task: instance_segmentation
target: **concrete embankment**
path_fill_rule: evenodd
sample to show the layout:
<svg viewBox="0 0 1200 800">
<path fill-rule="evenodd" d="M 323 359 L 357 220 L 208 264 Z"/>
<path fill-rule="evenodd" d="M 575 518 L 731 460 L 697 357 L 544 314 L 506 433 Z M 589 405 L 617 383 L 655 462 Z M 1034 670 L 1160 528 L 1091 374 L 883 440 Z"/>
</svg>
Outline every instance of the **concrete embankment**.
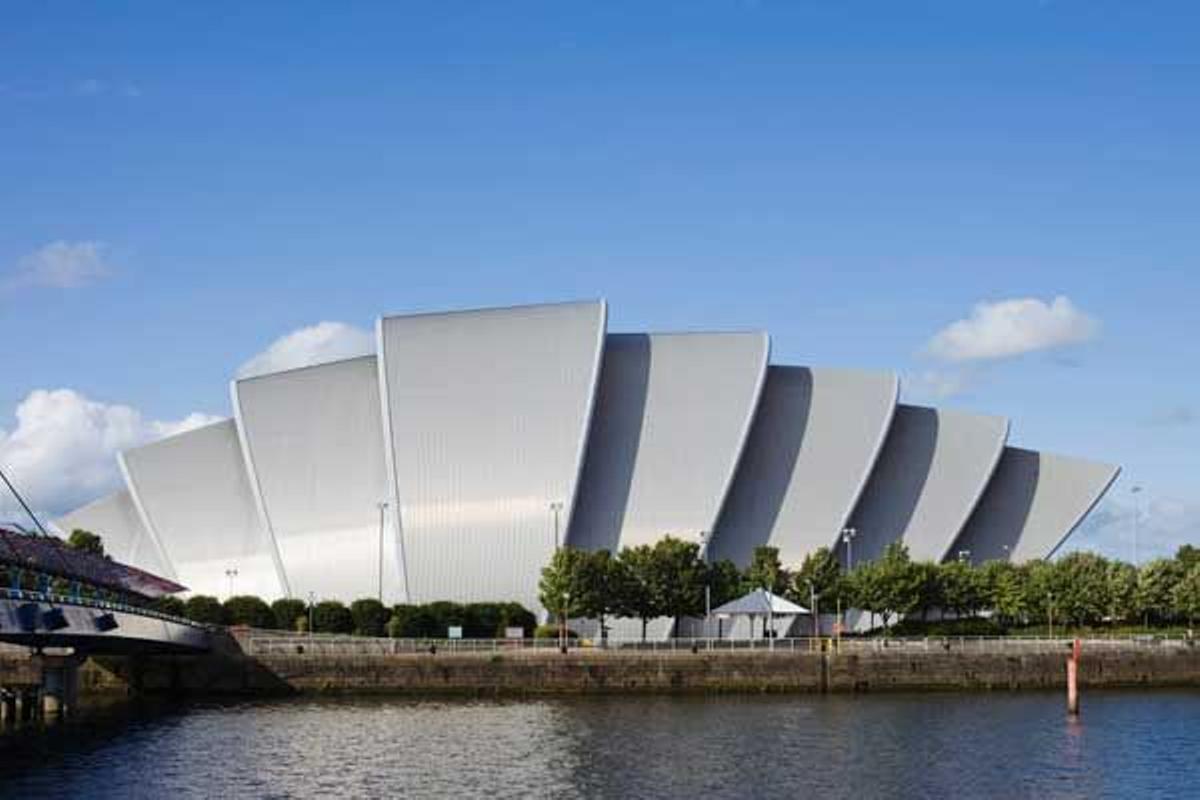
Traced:
<svg viewBox="0 0 1200 800">
<path fill-rule="evenodd" d="M 82 693 L 126 692 L 144 694 L 226 695 L 277 695 L 297 693 L 388 693 L 418 695 L 521 696 L 616 693 L 831 692 L 1006 690 L 1057 688 L 1065 685 L 1066 644 L 977 647 L 968 644 L 931 642 L 886 646 L 861 642 L 840 652 L 808 648 L 744 651 L 703 651 L 573 650 L 566 655 L 553 651 L 515 650 L 473 653 L 428 652 L 366 655 L 349 653 L 248 655 L 231 645 L 212 655 L 90 660 L 81 671 Z M 1079 682 L 1083 688 L 1200 686 L 1200 648 L 1179 642 L 1148 644 L 1084 643 Z"/>
<path fill-rule="evenodd" d="M 1047 652 L 1015 654 L 950 652 L 890 652 L 882 650 L 855 653 L 765 652 L 670 653 L 472 654 L 371 656 L 266 656 L 259 659 L 263 666 L 289 686 L 303 692 L 385 692 L 517 695 L 649 692 L 853 692 L 900 690 L 1008 690 L 1062 687 L 1065 682 L 1065 653 Z M 1194 649 L 1122 650 L 1107 648 L 1084 656 L 1080 677 L 1083 687 L 1160 686 L 1200 686 L 1200 651 Z"/>
</svg>

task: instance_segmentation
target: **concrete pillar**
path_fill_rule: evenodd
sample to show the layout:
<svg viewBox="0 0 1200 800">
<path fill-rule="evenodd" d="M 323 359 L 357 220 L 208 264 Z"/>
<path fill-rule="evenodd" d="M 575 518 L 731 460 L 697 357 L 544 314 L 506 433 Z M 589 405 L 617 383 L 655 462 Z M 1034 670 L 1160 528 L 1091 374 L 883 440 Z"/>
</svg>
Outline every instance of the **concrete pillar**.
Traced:
<svg viewBox="0 0 1200 800">
<path fill-rule="evenodd" d="M 0 723 L 7 723 L 15 719 L 15 695 L 9 690 L 5 688 L 0 688 Z"/>
<path fill-rule="evenodd" d="M 70 713 L 75 704 L 78 692 L 78 663 L 70 657 L 50 660 L 43 664 L 41 690 L 41 705 L 43 713 L 49 716 Z"/>
</svg>

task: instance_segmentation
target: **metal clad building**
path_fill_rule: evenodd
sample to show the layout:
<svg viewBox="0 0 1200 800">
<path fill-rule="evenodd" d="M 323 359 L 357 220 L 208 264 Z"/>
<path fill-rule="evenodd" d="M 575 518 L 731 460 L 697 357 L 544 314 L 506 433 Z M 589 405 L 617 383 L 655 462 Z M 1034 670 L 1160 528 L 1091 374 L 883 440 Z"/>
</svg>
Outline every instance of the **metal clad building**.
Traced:
<svg viewBox="0 0 1200 800">
<path fill-rule="evenodd" d="M 395 603 L 405 599 L 400 554 L 394 526 L 386 526 L 386 509 L 379 508 L 389 497 L 376 357 L 369 356 L 235 381 L 231 387 L 235 416 L 242 431 L 252 487 L 259 495 L 264 527 L 273 536 L 292 592 L 299 597 L 375 596 L 381 589 L 384 602 Z"/>
<path fill-rule="evenodd" d="M 251 594 L 273 598 L 287 595 L 289 590 L 269 534 L 262 526 L 234 421 L 225 420 L 123 452 L 121 459 L 130 492 L 148 533 L 159 544 L 176 579 L 194 592 L 216 595 Z"/>
<path fill-rule="evenodd" d="M 890 542 L 902 541 L 908 548 L 911 559 L 941 561 L 947 554 L 982 494 L 1000 458 L 1007 439 L 1009 424 L 1006 419 L 902 404 L 897 409 L 883 450 L 850 521 L 857 534 L 851 543 L 853 559 L 875 560 Z"/>
<path fill-rule="evenodd" d="M 114 557 L 178 581 L 196 593 L 360 599 L 382 593 L 385 602 L 517 601 L 537 610 L 539 574 L 559 545 L 616 549 L 672 536 L 707 543 L 707 556 L 747 564 L 758 545 L 777 546 L 783 564 L 794 566 L 818 547 L 836 545 L 843 526 L 855 526 L 854 562 L 875 558 L 893 541 L 903 541 L 914 559 L 940 560 L 963 550 L 972 560 L 1045 558 L 1058 548 L 1116 479 L 1118 467 L 1006 446 L 1007 419 L 897 404 L 899 382 L 892 373 L 768 365 L 769 343 L 765 333 L 607 334 L 607 305 L 596 301 L 385 317 L 376 323 L 377 355 L 238 380 L 231 385 L 234 418 L 121 453 L 125 488 L 58 519 L 58 529 L 86 528 L 100 534 Z"/>
<path fill-rule="evenodd" d="M 592 407 L 606 326 L 606 306 L 602 301 L 384 318 L 378 324 L 379 354 L 393 490 L 411 602 L 452 598 L 471 601 L 514 600 L 536 607 L 538 576 L 555 549 L 555 504 L 559 504 L 560 543 L 571 514 Z"/>
<path fill-rule="evenodd" d="M 716 527 L 709 554 L 714 559 L 727 558 L 742 566 L 748 565 L 756 545 L 777 546 L 783 564 L 795 564 L 818 547 L 833 546 L 865 484 L 888 430 L 900 386 L 894 374 L 853 370 L 774 366 L 769 369 L 758 412 L 732 487 Z"/>
<path fill-rule="evenodd" d="M 954 547 L 975 563 L 996 559 L 1006 559 L 1018 562 L 1050 556 L 1078 526 L 1119 475 L 1120 467 L 1017 448 L 1007 447 L 1004 452 L 991 482 Z"/>
<path fill-rule="evenodd" d="M 769 338 L 763 333 L 628 334 L 608 336 L 578 502 L 570 524 L 570 544 L 586 549 L 606 549 L 615 554 L 621 547 L 652 543 L 666 534 L 697 542 L 711 531 L 737 464 L 758 401 L 768 357 Z"/>
</svg>

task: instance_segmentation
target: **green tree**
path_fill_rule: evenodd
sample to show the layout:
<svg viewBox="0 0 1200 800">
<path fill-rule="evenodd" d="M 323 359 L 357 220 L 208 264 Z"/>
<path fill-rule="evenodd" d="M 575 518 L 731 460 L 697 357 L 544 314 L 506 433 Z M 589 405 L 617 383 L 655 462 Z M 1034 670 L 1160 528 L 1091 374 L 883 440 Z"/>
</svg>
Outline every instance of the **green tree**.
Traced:
<svg viewBox="0 0 1200 800">
<path fill-rule="evenodd" d="M 941 594 L 940 565 L 930 561 L 912 562 L 911 568 L 913 572 L 917 590 L 917 600 L 915 610 L 920 612 L 922 621 L 927 620 L 931 610 L 944 608 L 944 601 Z"/>
<path fill-rule="evenodd" d="M 727 559 L 721 559 L 708 564 L 707 575 L 707 583 L 710 589 L 712 607 L 715 608 L 736 599 L 742 595 L 743 577 L 735 563 Z"/>
<path fill-rule="evenodd" d="M 355 635 L 362 636 L 377 637 L 384 636 L 385 626 L 390 614 L 383 604 L 374 598 L 362 598 L 352 602 L 349 609 L 353 620 L 353 628 Z"/>
<path fill-rule="evenodd" d="M 500 616 L 494 636 L 502 637 L 509 627 L 518 627 L 522 628 L 526 637 L 532 636 L 536 625 L 536 617 L 533 612 L 516 602 L 502 603 L 500 609 Z"/>
<path fill-rule="evenodd" d="M 692 542 L 686 542 L 667 535 L 655 543 L 652 550 L 651 585 L 660 614 L 678 619 L 685 616 L 698 616 L 704 612 L 706 567 L 700 557 L 699 544 Z"/>
<path fill-rule="evenodd" d="M 779 548 L 763 545 L 755 547 L 750 564 L 746 570 L 743 589 L 747 592 L 761 588 L 778 595 L 786 594 L 788 587 L 788 577 L 779 559 Z"/>
<path fill-rule="evenodd" d="M 1055 568 L 1053 563 L 1042 560 L 1035 560 L 1023 566 L 1024 580 L 1022 585 L 1023 603 L 1029 614 L 1029 621 L 1048 625 L 1053 617 L 1061 617 L 1057 611 L 1057 598 L 1061 597 L 1060 574 Z"/>
<path fill-rule="evenodd" d="M 956 560 L 939 565 L 939 576 L 940 596 L 945 608 L 951 611 L 959 618 L 973 617 L 987 603 L 986 586 L 982 573 L 967 562 Z"/>
<path fill-rule="evenodd" d="M 161 613 L 177 617 L 185 617 L 186 611 L 184 601 L 177 597 L 169 595 L 164 595 L 153 600 L 149 605 L 150 608 Z"/>
<path fill-rule="evenodd" d="M 648 621 L 664 614 L 659 603 L 659 598 L 654 590 L 655 574 L 655 558 L 652 548 L 648 545 L 639 545 L 634 547 L 622 548 L 616 559 L 615 584 L 618 590 L 616 595 L 615 612 L 621 616 L 636 618 L 642 621 L 642 640 L 645 641 Z"/>
<path fill-rule="evenodd" d="M 334 600 L 325 600 L 316 604 L 312 610 L 312 615 L 314 632 L 325 633 L 348 634 L 354 630 L 354 619 L 349 610 L 342 602 Z"/>
<path fill-rule="evenodd" d="M 789 599 L 805 607 L 811 604 L 811 596 L 814 591 L 822 599 L 833 600 L 841 579 L 841 565 L 828 547 L 821 547 L 806 556 L 798 570 L 790 576 Z"/>
<path fill-rule="evenodd" d="M 223 604 L 227 623 L 233 625 L 244 625 L 255 628 L 264 629 L 269 629 L 274 626 L 275 618 L 269 605 L 259 597 L 247 595 L 229 597 Z"/>
<path fill-rule="evenodd" d="M 227 614 L 223 605 L 214 597 L 203 595 L 194 595 L 185 602 L 184 609 L 184 616 L 188 619 L 198 623 L 205 624 L 222 625 L 227 624 Z"/>
<path fill-rule="evenodd" d="M 997 623 L 1004 628 L 1015 625 L 1027 618 L 1028 610 L 1025 602 L 1026 598 L 1023 586 L 1025 575 L 1022 568 L 1007 561 L 999 560 L 992 560 L 983 565 L 983 582 L 985 589 L 985 605 L 992 609 Z"/>
<path fill-rule="evenodd" d="M 1200 548 L 1190 544 L 1184 544 L 1179 547 L 1176 552 L 1175 559 L 1181 566 L 1183 575 L 1190 573 L 1196 566 L 1200 566 Z"/>
<path fill-rule="evenodd" d="M 580 576 L 583 563 L 588 559 L 588 553 L 582 549 L 566 546 L 556 550 L 549 564 L 543 568 L 539 585 L 539 600 L 544 608 L 559 619 L 560 625 L 565 625 L 568 619 L 581 615 L 584 602 L 580 588 Z"/>
<path fill-rule="evenodd" d="M 81 528 L 75 528 L 71 532 L 66 542 L 66 546 L 74 550 L 100 556 L 105 556 L 105 551 L 101 536 Z"/>
<path fill-rule="evenodd" d="M 1133 565 L 1119 561 L 1111 561 L 1108 566 L 1107 579 L 1108 617 L 1114 622 L 1134 620 L 1137 616 L 1137 602 L 1138 570 Z"/>
<path fill-rule="evenodd" d="M 274 626 L 277 630 L 286 631 L 293 631 L 297 629 L 297 622 L 301 619 L 307 620 L 307 604 L 297 598 L 282 598 L 271 604 L 271 609 L 274 620 Z"/>
<path fill-rule="evenodd" d="M 1181 578 L 1175 583 L 1171 594 L 1174 613 L 1179 617 L 1187 619 L 1189 628 L 1194 627 L 1195 621 L 1200 614 L 1200 563 L 1197 563 Z"/>
<path fill-rule="evenodd" d="M 1135 594 L 1135 605 L 1139 614 L 1147 622 L 1165 623 L 1173 617 L 1174 605 L 1171 597 L 1175 586 L 1184 576 L 1181 563 L 1177 560 L 1160 558 L 1147 563 L 1139 569 L 1138 584 Z"/>
<path fill-rule="evenodd" d="M 920 606 L 923 576 L 910 559 L 907 548 L 902 542 L 896 541 L 888 545 L 877 563 L 879 572 L 879 594 L 880 613 L 886 630 L 889 625 L 889 621 L 893 615 L 900 619 L 916 610 Z"/>
<path fill-rule="evenodd" d="M 1107 614 L 1109 607 L 1109 565 L 1106 559 L 1095 553 L 1077 551 L 1067 554 L 1053 563 L 1059 589 L 1057 613 L 1061 613 L 1064 620 L 1079 626 L 1097 624 Z"/>
<path fill-rule="evenodd" d="M 576 567 L 572 593 L 578 595 L 576 602 L 580 615 L 599 621 L 602 638 L 606 636 L 606 618 L 613 612 L 618 591 L 618 570 L 610 553 L 606 550 L 586 552 Z"/>
</svg>

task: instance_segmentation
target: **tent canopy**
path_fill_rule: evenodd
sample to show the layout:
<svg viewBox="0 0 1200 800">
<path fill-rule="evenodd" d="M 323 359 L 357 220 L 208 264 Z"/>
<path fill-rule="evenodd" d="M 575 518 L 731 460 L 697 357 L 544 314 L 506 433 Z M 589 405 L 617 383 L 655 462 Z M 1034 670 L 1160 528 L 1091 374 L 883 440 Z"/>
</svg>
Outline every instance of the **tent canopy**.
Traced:
<svg viewBox="0 0 1200 800">
<path fill-rule="evenodd" d="M 783 616 L 809 614 L 807 609 L 763 589 L 759 588 L 741 597 L 727 603 L 713 610 L 712 614 L 723 615 L 750 615 L 754 616 L 765 615 Z"/>
</svg>

